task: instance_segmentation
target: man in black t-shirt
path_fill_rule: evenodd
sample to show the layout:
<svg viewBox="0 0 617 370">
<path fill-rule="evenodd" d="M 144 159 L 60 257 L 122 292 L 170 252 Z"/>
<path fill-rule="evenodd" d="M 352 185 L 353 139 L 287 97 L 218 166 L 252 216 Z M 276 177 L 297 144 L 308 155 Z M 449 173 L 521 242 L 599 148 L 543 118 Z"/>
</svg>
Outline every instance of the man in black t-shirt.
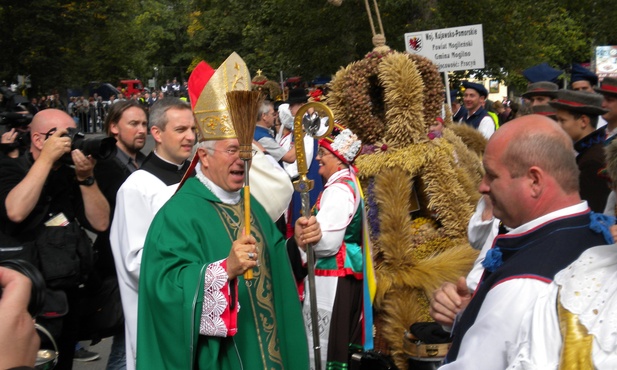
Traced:
<svg viewBox="0 0 617 370">
<path fill-rule="evenodd" d="M 67 113 L 56 109 L 47 109 L 36 114 L 31 124 L 31 140 L 30 151 L 18 158 L 5 160 L 0 164 L 0 222 L 5 236 L 20 244 L 25 249 L 34 247 L 32 242 L 54 226 L 66 227 L 80 225 L 93 231 L 105 231 L 109 225 L 109 205 L 98 186 L 94 175 L 95 159 L 86 156 L 79 150 L 71 150 L 71 139 L 67 135 L 67 128 L 75 128 L 75 122 Z M 61 355 L 56 369 L 72 369 L 74 347 L 77 340 L 78 325 L 80 313 L 79 308 L 83 301 L 83 286 L 62 287 L 67 296 L 69 308 L 68 312 L 62 319 L 62 328 L 56 338 Z"/>
</svg>

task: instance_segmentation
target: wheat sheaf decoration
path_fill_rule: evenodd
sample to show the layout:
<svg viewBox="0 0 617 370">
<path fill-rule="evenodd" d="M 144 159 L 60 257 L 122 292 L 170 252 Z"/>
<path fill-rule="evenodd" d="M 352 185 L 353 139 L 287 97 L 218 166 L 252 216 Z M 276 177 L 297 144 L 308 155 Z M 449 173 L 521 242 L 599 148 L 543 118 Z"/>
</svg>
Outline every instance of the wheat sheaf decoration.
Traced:
<svg viewBox="0 0 617 370">
<path fill-rule="evenodd" d="M 399 368 L 407 368 L 407 357 L 402 340 L 404 332 L 412 323 L 431 320 L 428 314 L 429 298 L 433 290 L 446 281 L 453 281 L 469 272 L 478 253 L 468 245 L 466 234 L 467 225 L 479 198 L 477 187 L 482 177 L 481 158 L 485 142 L 469 131 L 460 130 L 450 119 L 441 139 L 428 140 L 428 127 L 440 114 L 443 101 L 443 85 L 435 65 L 427 59 L 393 51 L 382 46 L 369 53 L 362 59 L 340 69 L 332 80 L 326 101 L 339 121 L 360 135 L 365 148 L 355 162 L 359 178 L 367 190 L 367 213 L 371 215 L 370 226 L 376 264 L 377 291 L 375 299 L 376 331 L 376 349 L 390 353 Z"/>
</svg>

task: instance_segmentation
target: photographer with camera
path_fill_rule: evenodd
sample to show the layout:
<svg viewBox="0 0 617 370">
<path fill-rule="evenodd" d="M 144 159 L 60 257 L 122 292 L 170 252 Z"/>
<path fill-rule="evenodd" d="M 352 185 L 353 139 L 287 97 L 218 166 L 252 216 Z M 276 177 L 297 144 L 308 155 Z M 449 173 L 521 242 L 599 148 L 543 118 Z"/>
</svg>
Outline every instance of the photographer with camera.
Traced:
<svg viewBox="0 0 617 370">
<path fill-rule="evenodd" d="M 66 113 L 56 109 L 47 109 L 35 114 L 31 124 L 31 140 L 30 151 L 16 159 L 4 159 L 0 165 L 0 223 L 5 240 L 0 240 L 1 244 L 18 246 L 23 252 L 22 258 L 36 263 L 43 274 L 48 287 L 65 293 L 68 301 L 68 313 L 60 319 L 49 320 L 48 325 L 61 327 L 55 335 L 59 346 L 60 357 L 56 369 L 71 369 L 80 316 L 80 311 L 84 298 L 84 285 L 91 271 L 93 257 L 92 242 L 85 233 L 84 227 L 94 231 L 105 231 L 109 225 L 110 207 L 93 176 L 96 160 L 92 157 L 100 154 L 92 152 L 92 144 L 75 132 L 75 121 Z"/>
<path fill-rule="evenodd" d="M 15 270 L 0 266 L 0 289 L 1 293 L 0 302 L 0 344 L 0 369 L 26 368 L 34 366 L 40 341 L 34 326 L 34 321 L 28 309 L 32 284 L 30 279 Z"/>
</svg>

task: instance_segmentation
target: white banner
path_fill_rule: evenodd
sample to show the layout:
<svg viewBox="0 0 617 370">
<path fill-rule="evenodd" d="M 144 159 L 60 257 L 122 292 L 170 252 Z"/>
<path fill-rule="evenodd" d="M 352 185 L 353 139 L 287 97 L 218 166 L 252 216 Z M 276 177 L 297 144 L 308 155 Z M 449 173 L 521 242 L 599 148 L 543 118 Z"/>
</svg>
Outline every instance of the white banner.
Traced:
<svg viewBox="0 0 617 370">
<path fill-rule="evenodd" d="M 484 56 L 482 24 L 473 25 L 458 27 L 424 31 L 405 34 L 406 51 L 410 53 L 421 55 L 431 60 L 438 65 L 439 72 L 443 72 L 474 69 L 482 69 L 485 67 Z"/>
<path fill-rule="evenodd" d="M 613 46 L 596 46 L 596 59 L 595 64 L 596 68 L 595 72 L 598 76 L 601 81 L 606 77 L 617 77 L 617 46 L 611 45 Z"/>
</svg>

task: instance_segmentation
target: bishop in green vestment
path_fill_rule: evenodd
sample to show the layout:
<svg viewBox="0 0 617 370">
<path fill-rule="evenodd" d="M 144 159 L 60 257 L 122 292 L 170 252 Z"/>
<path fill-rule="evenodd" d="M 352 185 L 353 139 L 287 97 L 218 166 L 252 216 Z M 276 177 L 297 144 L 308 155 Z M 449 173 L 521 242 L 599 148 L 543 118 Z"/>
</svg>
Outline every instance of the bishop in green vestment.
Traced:
<svg viewBox="0 0 617 370">
<path fill-rule="evenodd" d="M 162 207 L 151 224 L 143 251 L 139 292 L 137 352 L 137 369 L 163 369 L 269 369 L 309 369 L 308 349 L 300 303 L 284 239 L 260 204 L 251 196 L 251 236 L 244 236 L 242 204 L 243 164 L 238 155 L 238 142 L 236 138 L 202 143 L 197 153 L 200 158 L 197 176 L 191 179 Z M 296 239 L 301 244 L 318 241 L 321 236 L 319 226 L 313 217 L 296 224 Z M 254 278 L 248 287 L 241 274 L 251 267 L 254 271 Z"/>
</svg>

